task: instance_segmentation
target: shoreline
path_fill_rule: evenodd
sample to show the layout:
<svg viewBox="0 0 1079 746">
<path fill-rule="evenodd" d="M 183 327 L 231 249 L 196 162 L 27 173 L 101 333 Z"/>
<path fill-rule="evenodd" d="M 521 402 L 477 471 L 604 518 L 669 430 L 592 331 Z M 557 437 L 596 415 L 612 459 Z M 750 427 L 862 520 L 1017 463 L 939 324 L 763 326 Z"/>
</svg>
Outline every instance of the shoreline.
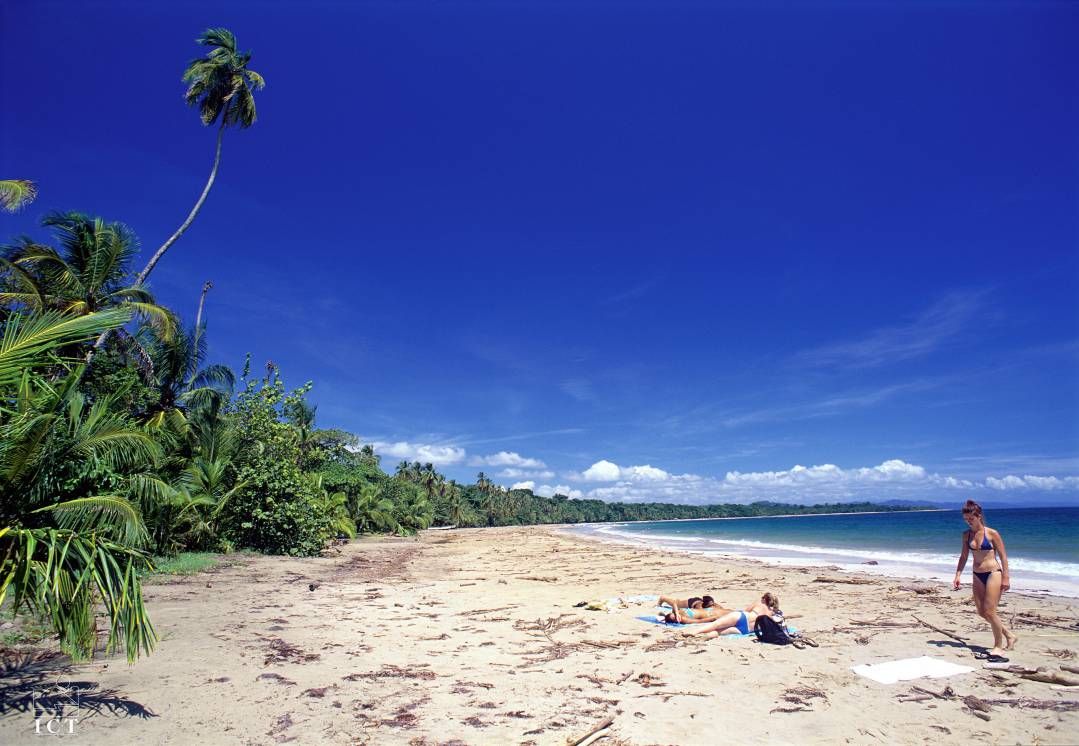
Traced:
<svg viewBox="0 0 1079 746">
<path fill-rule="evenodd" d="M 876 577 L 939 583 L 950 588 L 958 555 L 935 549 L 894 552 L 868 547 L 787 543 L 780 539 L 757 539 L 699 535 L 643 534 L 617 530 L 622 526 L 629 530 L 633 524 L 656 524 L 661 532 L 661 524 L 691 521 L 736 520 L 737 519 L 681 519 L 646 521 L 620 521 L 561 524 L 557 527 L 568 535 L 587 537 L 599 542 L 643 548 L 659 553 L 674 552 L 709 558 L 727 559 L 742 562 L 748 561 L 775 568 L 815 568 Z M 1037 597 L 1079 599 L 1079 576 L 1067 573 L 1076 564 L 1050 559 L 1035 559 L 1010 553 L 1013 586 L 1007 593 L 1022 593 Z M 738 518 L 788 518 L 872 515 L 890 515 L 893 511 L 779 516 L 755 516 Z M 962 587 L 969 589 L 970 563 L 962 575 Z M 922 512 L 951 512 L 947 510 L 897 511 L 901 513 Z"/>
<path fill-rule="evenodd" d="M 616 546 L 641 548 L 659 553 L 675 553 L 698 558 L 707 561 L 736 561 L 774 570 L 794 569 L 838 572 L 847 575 L 860 576 L 866 579 L 921 582 L 939 584 L 949 592 L 960 593 L 969 592 L 969 579 L 957 591 L 953 591 L 949 580 L 936 575 L 912 574 L 897 574 L 889 571 L 886 565 L 879 572 L 869 569 L 880 565 L 863 565 L 844 567 L 833 563 L 793 562 L 789 563 L 770 561 L 757 557 L 728 552 L 713 552 L 680 547 L 668 547 L 650 544 L 644 541 L 634 541 L 629 538 L 622 540 L 607 535 L 576 533 L 570 529 L 560 528 L 554 530 L 570 539 L 591 542 L 604 546 Z M 1079 601 L 1079 593 L 1072 594 L 1044 589 L 1014 588 L 1008 590 L 1007 595 L 1018 595 L 1034 599 L 1058 599 L 1062 601 Z M 969 568 L 963 571 L 966 576 L 970 573 Z"/>
</svg>

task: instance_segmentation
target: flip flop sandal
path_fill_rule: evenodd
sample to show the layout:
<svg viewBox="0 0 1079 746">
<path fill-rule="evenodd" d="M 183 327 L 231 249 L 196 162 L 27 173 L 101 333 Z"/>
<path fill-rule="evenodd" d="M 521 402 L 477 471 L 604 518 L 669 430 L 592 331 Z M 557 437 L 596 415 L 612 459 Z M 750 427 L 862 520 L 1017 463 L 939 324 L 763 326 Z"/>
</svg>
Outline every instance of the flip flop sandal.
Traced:
<svg viewBox="0 0 1079 746">
<path fill-rule="evenodd" d="M 791 643 L 795 648 L 800 650 L 805 649 L 806 645 L 805 641 L 799 638 L 791 639 Z"/>
<path fill-rule="evenodd" d="M 1005 663 L 1009 662 L 1009 658 L 1004 656 L 996 655 L 988 655 L 986 660 L 991 663 Z"/>
<path fill-rule="evenodd" d="M 819 644 L 813 639 L 809 637 L 804 636 L 800 639 L 807 645 L 814 648 L 818 648 Z"/>
</svg>

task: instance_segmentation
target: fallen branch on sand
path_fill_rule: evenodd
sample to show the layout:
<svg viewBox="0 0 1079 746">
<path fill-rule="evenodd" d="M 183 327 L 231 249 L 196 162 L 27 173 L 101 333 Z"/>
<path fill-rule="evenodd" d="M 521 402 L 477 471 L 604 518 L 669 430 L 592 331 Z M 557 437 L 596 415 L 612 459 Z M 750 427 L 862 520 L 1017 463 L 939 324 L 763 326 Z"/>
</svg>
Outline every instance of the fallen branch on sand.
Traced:
<svg viewBox="0 0 1079 746">
<path fill-rule="evenodd" d="M 1029 709 L 1046 710 L 1058 712 L 1070 712 L 1079 711 L 1079 701 L 1071 700 L 1040 700 L 1025 698 L 1002 698 L 985 700 L 986 704 L 1016 707 L 1023 709 Z"/>
<path fill-rule="evenodd" d="M 342 680 L 353 681 L 364 679 L 391 678 L 419 679 L 428 680 L 436 679 L 436 675 L 433 671 L 427 670 L 418 670 L 402 668 L 391 664 L 386 664 L 380 671 L 348 674 Z"/>
<path fill-rule="evenodd" d="M 919 595 L 936 594 L 940 591 L 938 588 L 934 586 L 919 585 L 919 586 L 904 585 L 898 587 L 899 590 L 911 592 Z"/>
<path fill-rule="evenodd" d="M 608 730 L 615 720 L 612 718 L 607 718 L 587 733 L 576 739 L 567 739 L 568 746 L 586 746 L 606 735 Z"/>
<path fill-rule="evenodd" d="M 665 704 L 671 697 L 678 696 L 708 697 L 713 695 L 704 693 L 700 693 L 680 691 L 677 692 L 663 691 L 652 692 L 636 695 L 638 698 L 656 696 L 663 698 Z"/>
<path fill-rule="evenodd" d="M 835 578 L 817 577 L 811 582 L 820 583 L 844 584 L 859 585 L 879 584 L 878 581 L 861 578 Z"/>
<path fill-rule="evenodd" d="M 912 691 L 931 696 L 935 698 L 944 700 L 953 699 L 956 695 L 950 686 L 945 687 L 940 693 L 917 686 L 912 686 Z"/>
<path fill-rule="evenodd" d="M 1079 622 L 1073 622 L 1069 625 L 1057 624 L 1058 621 L 1069 621 L 1065 618 L 1056 618 L 1051 622 L 1041 615 L 1028 612 L 1018 613 L 1018 621 L 1029 625 L 1041 627 L 1050 627 L 1067 631 L 1079 633 Z"/>
<path fill-rule="evenodd" d="M 1014 664 L 998 663 L 986 663 L 985 667 L 990 670 L 1003 671 L 1016 675 L 1024 679 L 1067 687 L 1079 687 L 1079 679 L 1071 678 L 1053 671 L 1049 671 L 1044 667 L 1033 669 Z"/>
<path fill-rule="evenodd" d="M 935 631 L 961 643 L 966 646 L 967 644 L 965 639 L 954 633 L 935 626 L 915 616 L 914 619 L 921 624 Z"/>
</svg>

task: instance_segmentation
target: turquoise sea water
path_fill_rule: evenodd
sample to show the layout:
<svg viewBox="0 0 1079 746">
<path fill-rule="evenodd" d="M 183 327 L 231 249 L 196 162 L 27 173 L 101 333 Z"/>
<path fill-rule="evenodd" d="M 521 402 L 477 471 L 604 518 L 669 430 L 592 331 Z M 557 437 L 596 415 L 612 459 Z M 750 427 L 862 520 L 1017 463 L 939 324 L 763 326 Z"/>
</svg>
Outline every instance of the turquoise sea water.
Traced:
<svg viewBox="0 0 1079 746">
<path fill-rule="evenodd" d="M 834 565 L 843 569 L 891 576 L 948 581 L 953 577 L 966 527 L 959 510 L 861 514 L 599 524 L 574 527 L 572 531 L 608 540 L 644 544 L 658 549 L 755 558 L 769 563 L 808 566 Z M 1002 533 L 1009 560 L 1012 588 L 1018 590 L 1079 597 L 1079 508 L 1023 509 L 992 509 L 986 512 L 987 524 Z M 969 586 L 971 563 L 968 559 L 962 582 Z"/>
</svg>

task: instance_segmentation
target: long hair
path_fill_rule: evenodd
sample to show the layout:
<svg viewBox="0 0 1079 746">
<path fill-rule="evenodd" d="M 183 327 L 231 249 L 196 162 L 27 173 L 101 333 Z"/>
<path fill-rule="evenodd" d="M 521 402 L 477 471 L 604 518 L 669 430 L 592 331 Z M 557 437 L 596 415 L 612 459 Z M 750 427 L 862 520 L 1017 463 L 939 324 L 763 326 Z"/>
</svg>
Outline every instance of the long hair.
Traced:
<svg viewBox="0 0 1079 746">
<path fill-rule="evenodd" d="M 983 511 L 981 506 L 973 500 L 968 499 L 962 509 L 962 515 L 971 515 L 980 519 L 983 518 Z"/>
<path fill-rule="evenodd" d="M 761 601 L 767 606 L 774 611 L 779 608 L 779 597 L 769 592 L 763 595 Z"/>
</svg>

